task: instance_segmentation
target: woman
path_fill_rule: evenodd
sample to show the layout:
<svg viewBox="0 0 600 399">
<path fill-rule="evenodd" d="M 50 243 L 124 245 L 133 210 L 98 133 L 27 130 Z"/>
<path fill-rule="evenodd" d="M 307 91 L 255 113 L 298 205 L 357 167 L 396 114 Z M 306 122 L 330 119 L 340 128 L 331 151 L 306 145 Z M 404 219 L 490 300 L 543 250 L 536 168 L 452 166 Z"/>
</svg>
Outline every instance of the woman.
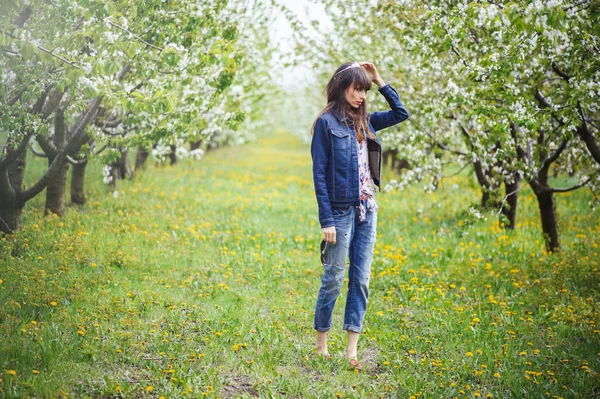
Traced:
<svg viewBox="0 0 600 399">
<path fill-rule="evenodd" d="M 316 353 L 330 359 L 327 347 L 326 335 L 331 327 L 333 309 L 345 276 L 346 262 L 349 255 L 348 290 L 343 329 L 347 330 L 348 338 L 345 356 L 352 368 L 362 369 L 357 357 L 357 344 L 367 303 L 370 271 L 376 235 L 377 207 L 375 200 L 375 184 L 381 192 L 381 146 L 375 132 L 402 122 L 409 116 L 396 91 L 380 77 L 374 64 L 365 61 L 341 64 L 326 86 L 327 104 L 313 123 L 311 149 L 315 192 L 318 204 L 319 219 L 323 234 L 321 245 L 321 258 L 324 268 L 324 272 L 315 308 L 314 327 L 316 331 Z M 391 109 L 387 111 L 367 113 L 366 94 L 373 82 L 379 86 L 378 91 L 385 97 Z"/>
</svg>

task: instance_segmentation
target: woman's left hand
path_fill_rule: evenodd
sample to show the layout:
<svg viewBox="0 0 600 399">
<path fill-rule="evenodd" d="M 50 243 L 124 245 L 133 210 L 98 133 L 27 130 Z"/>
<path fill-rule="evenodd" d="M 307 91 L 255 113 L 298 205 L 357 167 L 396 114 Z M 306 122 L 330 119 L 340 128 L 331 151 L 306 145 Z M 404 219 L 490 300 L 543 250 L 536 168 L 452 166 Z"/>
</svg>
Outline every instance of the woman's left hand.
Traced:
<svg viewBox="0 0 600 399">
<path fill-rule="evenodd" d="M 374 64 L 369 62 L 359 62 L 360 65 L 366 70 L 370 77 L 372 81 L 379 85 L 379 83 L 381 79 L 376 68 Z"/>
</svg>

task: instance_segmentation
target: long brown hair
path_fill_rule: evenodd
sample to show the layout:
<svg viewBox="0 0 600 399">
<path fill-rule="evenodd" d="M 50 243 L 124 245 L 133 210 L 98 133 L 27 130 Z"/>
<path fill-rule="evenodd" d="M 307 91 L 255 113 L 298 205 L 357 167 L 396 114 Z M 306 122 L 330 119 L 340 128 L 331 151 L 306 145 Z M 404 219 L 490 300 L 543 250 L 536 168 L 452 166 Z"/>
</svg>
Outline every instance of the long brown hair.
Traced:
<svg viewBox="0 0 600 399">
<path fill-rule="evenodd" d="M 350 68 L 338 74 L 342 70 L 350 66 L 353 62 L 349 62 L 341 65 L 337 68 L 334 74 L 327 84 L 325 89 L 327 100 L 327 104 L 314 120 L 311 130 L 311 134 L 314 134 L 314 127 L 318 118 L 323 114 L 331 110 L 336 111 L 339 115 L 349 117 L 352 121 L 355 129 L 357 140 L 362 141 L 365 137 L 365 131 L 373 140 L 375 138 L 368 128 L 368 124 L 367 103 L 366 98 L 357 109 L 351 107 L 346 100 L 345 91 L 354 83 L 354 90 L 369 90 L 372 86 L 372 81 L 365 69 L 361 67 Z"/>
</svg>

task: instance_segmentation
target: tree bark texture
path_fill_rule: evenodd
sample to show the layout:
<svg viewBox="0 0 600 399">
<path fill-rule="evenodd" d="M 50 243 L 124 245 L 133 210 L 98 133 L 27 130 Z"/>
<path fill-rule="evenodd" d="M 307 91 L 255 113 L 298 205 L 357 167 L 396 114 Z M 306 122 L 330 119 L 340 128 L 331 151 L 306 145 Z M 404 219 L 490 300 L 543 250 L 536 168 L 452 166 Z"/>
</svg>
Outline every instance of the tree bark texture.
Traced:
<svg viewBox="0 0 600 399">
<path fill-rule="evenodd" d="M 506 205 L 502 208 L 502 212 L 508 220 L 508 225 L 504 226 L 509 229 L 514 230 L 516 225 L 516 219 L 518 200 L 518 191 L 521 179 L 519 175 L 516 173 L 513 183 L 507 183 L 505 180 L 505 194 L 507 197 L 506 201 Z"/>
<path fill-rule="evenodd" d="M 46 189 L 46 200 L 44 214 L 46 215 L 51 212 L 60 216 L 64 216 L 65 206 L 66 188 L 67 174 L 69 165 L 68 161 L 64 159 L 57 171 L 49 180 Z M 48 169 L 55 160 L 57 152 L 61 150 L 66 144 L 66 129 L 64 121 L 64 110 L 59 107 L 55 112 L 55 130 L 53 140 L 53 147 L 51 151 L 47 152 L 48 160 Z"/>
<path fill-rule="evenodd" d="M 203 139 L 198 139 L 200 140 L 190 142 L 190 150 L 192 151 L 200 148 L 202 144 Z"/>
<path fill-rule="evenodd" d="M 140 145 L 137 150 L 135 165 L 135 171 L 136 171 L 144 167 L 146 161 L 150 153 L 147 149 Z"/>
<path fill-rule="evenodd" d="M 175 144 L 170 146 L 171 151 L 169 153 L 170 165 L 173 165 L 177 163 L 176 148 Z"/>
<path fill-rule="evenodd" d="M 72 173 L 70 194 L 71 196 L 71 202 L 75 204 L 81 205 L 85 204 L 86 200 L 84 191 L 85 175 L 86 167 L 88 162 L 86 158 L 85 160 L 77 164 L 72 166 Z"/>
<path fill-rule="evenodd" d="M 67 178 L 67 174 L 69 166 L 68 162 L 64 161 L 58 170 L 49 180 L 46 189 L 46 200 L 44 214 L 53 213 L 63 217 L 65 209 L 65 198 Z M 55 157 L 48 157 L 48 168 L 52 163 Z"/>
<path fill-rule="evenodd" d="M 26 161 L 27 151 L 25 150 L 17 156 L 16 160 L 9 164 L 7 168 L 0 168 L 0 195 L 0 231 L 4 233 L 9 233 L 20 230 L 21 226 L 21 215 L 24 204 L 20 199 L 18 193 L 22 190 Z"/>
<path fill-rule="evenodd" d="M 535 192 L 538 202 L 541 217 L 543 234 L 546 242 L 546 247 L 548 251 L 553 252 L 561 249 L 558 236 L 558 230 L 555 205 L 554 194 L 550 189 L 546 190 L 543 190 L 539 192 Z"/>
</svg>

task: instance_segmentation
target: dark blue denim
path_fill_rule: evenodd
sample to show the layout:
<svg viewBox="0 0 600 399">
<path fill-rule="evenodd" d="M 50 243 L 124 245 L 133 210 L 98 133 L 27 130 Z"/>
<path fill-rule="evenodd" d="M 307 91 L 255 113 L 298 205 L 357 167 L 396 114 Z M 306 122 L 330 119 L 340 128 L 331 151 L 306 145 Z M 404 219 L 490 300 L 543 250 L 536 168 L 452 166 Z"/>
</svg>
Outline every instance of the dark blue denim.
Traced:
<svg viewBox="0 0 600 399">
<path fill-rule="evenodd" d="M 321 241 L 321 259 L 324 269 L 321 285 L 316 304 L 313 327 L 318 331 L 325 332 L 330 330 L 332 323 L 332 313 L 346 273 L 346 262 L 349 255 L 350 262 L 348 272 L 348 291 L 346 302 L 343 329 L 360 333 L 367 305 L 369 289 L 369 281 L 371 270 L 371 264 L 376 236 L 377 212 L 367 208 L 365 220 L 360 221 L 357 208 L 351 205 L 332 208 L 332 214 L 335 221 L 336 235 L 336 243 Z M 363 204 L 366 208 L 367 199 L 363 199 Z"/>
<path fill-rule="evenodd" d="M 358 205 L 360 200 L 356 135 L 354 130 L 354 126 L 335 112 L 331 111 L 323 114 L 317 119 L 311 143 L 311 153 L 313 164 L 313 178 L 321 228 L 334 226 L 335 222 L 332 212 L 332 206 L 342 207 L 352 205 Z M 375 132 L 389 127 L 406 120 L 409 116 L 399 97 L 398 93 L 387 83 L 378 89 L 387 101 L 391 109 L 387 111 L 368 113 L 369 128 L 377 138 L 374 140 L 367 136 L 367 143 L 369 155 L 369 167 L 374 183 L 381 189 L 381 145 Z"/>
</svg>

